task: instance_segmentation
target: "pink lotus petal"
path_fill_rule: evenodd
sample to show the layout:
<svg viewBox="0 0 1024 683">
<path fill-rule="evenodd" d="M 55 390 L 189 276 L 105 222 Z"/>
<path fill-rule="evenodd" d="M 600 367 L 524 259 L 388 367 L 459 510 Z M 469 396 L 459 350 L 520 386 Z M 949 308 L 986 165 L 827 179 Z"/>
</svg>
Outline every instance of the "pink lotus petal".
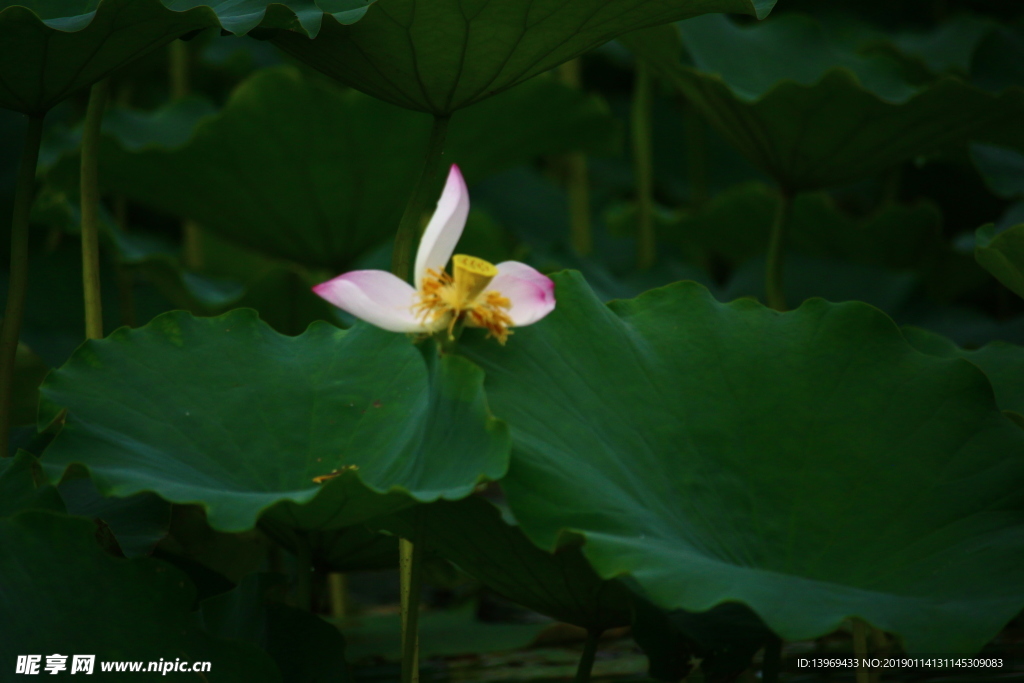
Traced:
<svg viewBox="0 0 1024 683">
<path fill-rule="evenodd" d="M 514 326 L 520 327 L 532 324 L 542 319 L 555 308 L 554 283 L 551 279 L 524 263 L 513 261 L 508 261 L 497 264 L 498 274 L 486 288 L 497 292 L 509 299 L 512 305 L 509 314 L 513 321 Z"/>
<path fill-rule="evenodd" d="M 465 182 L 457 165 L 452 165 L 445 186 L 434 213 L 424 232 L 417 252 L 414 271 L 414 284 L 419 287 L 429 268 L 440 272 L 445 268 L 463 231 L 469 211 L 469 197 Z"/>
<path fill-rule="evenodd" d="M 313 287 L 314 292 L 333 305 L 371 324 L 388 331 L 411 333 L 432 331 L 434 326 L 426 325 L 413 314 L 412 307 L 417 301 L 416 289 L 390 272 L 378 270 L 362 270 L 349 272 Z"/>
</svg>

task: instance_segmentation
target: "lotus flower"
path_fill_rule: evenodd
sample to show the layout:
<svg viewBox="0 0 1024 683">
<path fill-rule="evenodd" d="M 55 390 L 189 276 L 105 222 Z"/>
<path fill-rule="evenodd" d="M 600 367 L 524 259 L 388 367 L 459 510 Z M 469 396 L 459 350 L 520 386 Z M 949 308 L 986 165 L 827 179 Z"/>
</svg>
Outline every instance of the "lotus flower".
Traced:
<svg viewBox="0 0 1024 683">
<path fill-rule="evenodd" d="M 423 234 L 415 260 L 414 287 L 390 272 L 378 270 L 351 271 L 313 287 L 314 292 L 330 303 L 355 316 L 378 327 L 392 332 L 430 334 L 446 329 L 450 338 L 457 323 L 484 328 L 503 345 L 513 327 L 526 326 L 542 319 L 555 308 L 554 284 L 549 278 L 522 262 L 507 261 L 494 265 L 482 259 L 461 254 L 452 255 L 464 228 L 469 210 L 468 192 L 459 168 L 453 164 L 434 213 Z M 453 266 L 451 275 L 445 269 L 450 258 Z"/>
</svg>

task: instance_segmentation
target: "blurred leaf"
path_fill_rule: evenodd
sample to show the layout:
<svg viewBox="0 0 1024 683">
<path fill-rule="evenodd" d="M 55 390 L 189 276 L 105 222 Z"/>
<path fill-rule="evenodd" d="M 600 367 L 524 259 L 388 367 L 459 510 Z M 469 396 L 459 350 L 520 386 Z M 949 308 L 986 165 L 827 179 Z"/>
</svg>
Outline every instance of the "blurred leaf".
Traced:
<svg viewBox="0 0 1024 683">
<path fill-rule="evenodd" d="M 224 533 L 211 528 L 202 509 L 193 505 L 172 505 L 168 535 L 159 542 L 156 555 L 179 566 L 192 577 L 202 597 L 210 593 L 224 592 L 248 575 L 259 570 L 266 560 L 268 541 L 258 530 L 236 533 Z"/>
<path fill-rule="evenodd" d="M 975 234 L 975 258 L 980 265 L 1004 285 L 1019 296 L 1024 297 L 1024 224 L 1018 225 L 996 234 L 994 224 L 979 227 Z"/>
<path fill-rule="evenodd" d="M 55 512 L 64 512 L 64 506 L 56 489 L 47 483 L 37 459 L 28 452 L 20 450 L 12 457 L 0 457 L 0 517 L 6 517 L 27 509 L 47 510 Z"/>
<path fill-rule="evenodd" d="M 6 549 L 0 558 L 0 576 L 4 585 L 3 610 L 6 617 L 0 642 L 0 659 L 13 663 L 19 653 L 95 654 L 95 672 L 100 673 L 101 662 L 115 660 L 156 661 L 170 656 L 189 661 L 208 661 L 214 664 L 206 675 L 210 683 L 236 681 L 273 682 L 282 680 L 273 661 L 256 647 L 211 637 L 193 624 L 193 616 L 186 611 L 192 602 L 194 590 L 181 573 L 165 564 L 148 558 L 129 560 L 115 558 L 102 551 L 95 541 L 92 521 L 42 512 L 25 512 L 13 518 L 0 519 L 0 543 Z"/>
<path fill-rule="evenodd" d="M 521 329 L 500 352 L 465 334 L 462 349 L 485 370 L 490 404 L 512 426 L 514 462 L 501 485 L 524 532 L 543 549 L 554 549 L 566 533 L 585 537 L 584 553 L 601 577 L 629 576 L 657 607 L 700 612 L 726 602 L 745 602 L 780 638 L 796 640 L 828 634 L 854 615 L 903 638 L 910 652 L 974 652 L 1024 607 L 1022 511 L 1024 507 L 1024 433 L 1001 414 L 982 371 L 962 360 L 929 357 L 911 348 L 888 317 L 866 304 L 811 301 L 785 315 L 745 300 L 721 305 L 697 284 L 681 283 L 603 306 L 576 274 L 555 275 L 558 306 L 542 323 Z"/>
<path fill-rule="evenodd" d="M 709 121 L 757 166 L 790 190 L 818 189 L 856 181 L 925 152 L 978 137 L 987 139 L 1001 131 L 1013 129 L 1024 111 L 1024 91 L 1014 90 L 995 96 L 953 78 L 943 78 L 916 89 L 883 59 L 863 56 L 830 42 L 817 24 L 804 16 L 788 14 L 756 26 L 740 27 L 723 17 L 709 16 L 624 36 L 625 44 L 703 110 Z M 693 68 L 681 61 L 681 38 L 693 60 Z"/>
<path fill-rule="evenodd" d="M 455 0 L 436 0 L 427 5 L 411 0 L 378 0 L 359 23 L 350 27 L 326 23 L 315 42 L 296 32 L 278 32 L 272 37 L 277 47 L 341 82 L 386 101 L 411 109 L 446 115 L 495 94 L 550 69 L 625 32 L 710 12 L 735 12 L 763 17 L 771 10 L 775 0 L 665 0 L 638 3 L 632 0 L 576 0 L 538 5 L 531 0 L 501 0 L 467 5 Z"/>
<path fill-rule="evenodd" d="M 171 515 L 171 505 L 152 493 L 142 493 L 126 498 L 103 498 L 90 478 L 82 477 L 64 480 L 59 486 L 59 492 L 69 514 L 101 520 L 108 526 L 125 556 L 130 558 L 148 555 L 156 544 L 167 534 Z"/>
<path fill-rule="evenodd" d="M 324 11 L 307 0 L 287 0 L 273 3 L 265 0 L 109 0 L 0 0 L 0 81 L 5 85 L 0 91 L 0 106 L 33 115 L 42 115 L 67 96 L 100 80 L 118 68 L 187 33 L 210 27 L 218 27 L 239 34 L 247 32 L 263 21 L 267 26 L 285 26 L 295 30 L 307 40 L 318 32 Z M 355 21 L 362 15 L 369 0 L 329 0 L 334 17 L 341 21 Z"/>
<path fill-rule="evenodd" d="M 151 115 L 123 114 L 108 126 L 121 144 L 106 144 L 100 178 L 108 189 L 179 216 L 195 219 L 204 228 L 263 254 L 341 271 L 368 249 L 393 237 L 406 201 L 419 174 L 429 134 L 429 117 L 397 108 L 352 91 L 345 92 L 322 80 L 307 78 L 291 67 L 261 71 L 243 83 L 218 115 L 198 118 L 180 102 Z M 578 149 L 594 152 L 614 152 L 618 127 L 599 100 L 551 80 L 537 80 L 460 115 L 450 127 L 446 157 L 463 165 L 470 181 L 537 156 Z M 72 156 L 55 173 L 66 186 L 78 177 Z M 180 133 L 188 122 L 199 121 L 191 137 L 184 141 Z M 173 137 L 181 146 L 163 147 Z"/>
<path fill-rule="evenodd" d="M 993 193 L 1005 198 L 1019 197 L 1024 196 L 1024 154 L 1012 149 L 983 144 L 973 144 L 970 148 L 972 160 Z"/>
<path fill-rule="evenodd" d="M 274 516 L 300 527 L 331 528 L 353 524 L 422 501 L 464 497 L 482 480 L 501 478 L 507 466 L 507 430 L 487 412 L 480 370 L 461 357 L 445 356 L 431 361 L 432 348 L 425 349 L 429 364 L 407 337 L 360 325 L 346 332 L 320 322 L 298 337 L 283 337 L 258 320 L 253 311 L 241 309 L 216 318 L 196 318 L 184 313 L 167 313 L 137 331 L 122 328 L 103 340 L 87 341 L 64 367 L 52 372 L 42 390 L 48 401 L 69 409 L 66 425 L 46 453 L 45 468 L 57 478 L 71 462 L 85 464 L 102 495 L 126 496 L 150 489 L 171 502 L 201 504 L 213 528 L 224 531 L 250 530 L 262 513 L 279 503 Z M 334 472 L 339 475 L 321 485 L 313 479 Z"/>
<path fill-rule="evenodd" d="M 284 683 L 348 683 L 350 677 L 344 654 L 345 644 L 338 630 L 312 613 L 271 601 L 267 594 L 282 587 L 285 576 L 261 573 L 248 575 L 234 590 L 204 601 L 201 610 L 203 627 L 209 632 L 219 637 L 253 644 L 269 654 L 278 665 Z"/>
<path fill-rule="evenodd" d="M 909 301 L 919 282 L 914 273 L 832 259 L 808 257 L 797 254 L 789 254 L 784 264 L 783 287 L 787 304 L 794 307 L 811 298 L 820 297 L 832 302 L 863 301 L 891 314 L 899 312 Z M 735 270 L 723 290 L 723 298 L 755 297 L 763 301 L 765 296 L 765 259 L 757 258 L 746 262 Z"/>
<path fill-rule="evenodd" d="M 324 531 L 294 529 L 280 524 L 271 518 L 263 518 L 260 523 L 260 530 L 276 543 L 293 554 L 298 554 L 300 543 L 307 547 L 311 555 L 313 565 L 331 572 L 371 571 L 398 567 L 398 538 L 360 525 L 355 525 Z"/>
<path fill-rule="evenodd" d="M 564 622 L 599 632 L 630 623 L 631 594 L 621 583 L 599 579 L 578 547 L 563 547 L 553 554 L 540 549 L 529 540 L 512 520 L 504 520 L 496 507 L 482 498 L 472 496 L 460 501 L 417 506 L 376 524 L 409 538 L 416 524 L 422 524 L 427 545 L 462 570 L 507 598 L 533 610 Z"/>
<path fill-rule="evenodd" d="M 516 649 L 529 646 L 550 623 L 490 623 L 477 620 L 473 604 L 453 610 L 438 612 L 423 611 L 419 618 L 419 651 L 422 658 L 439 656 L 481 653 Z M 346 639 L 346 653 L 349 660 L 355 662 L 367 657 L 378 656 L 399 660 L 401 651 L 400 634 L 400 614 L 354 617 L 338 621 Z"/>
<path fill-rule="evenodd" d="M 841 210 L 827 193 L 801 193 L 795 198 L 786 237 L 786 249 L 812 257 L 844 260 L 860 264 L 898 269 L 918 266 L 946 246 L 942 231 L 942 215 L 935 206 L 926 202 L 910 204 L 886 203 L 865 217 L 856 218 Z M 767 252 L 772 225 L 779 201 L 778 193 L 760 183 L 753 182 L 735 186 L 717 195 L 699 209 L 683 214 L 672 224 L 664 225 L 660 236 L 677 244 L 684 254 L 710 252 L 732 264 L 737 265 Z"/>
</svg>

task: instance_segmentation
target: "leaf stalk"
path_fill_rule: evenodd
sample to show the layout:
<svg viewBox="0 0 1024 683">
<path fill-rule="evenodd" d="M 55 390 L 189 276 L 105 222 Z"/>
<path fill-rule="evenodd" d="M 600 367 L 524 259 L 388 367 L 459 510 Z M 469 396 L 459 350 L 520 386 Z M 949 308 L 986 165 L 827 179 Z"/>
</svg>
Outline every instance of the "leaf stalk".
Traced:
<svg viewBox="0 0 1024 683">
<path fill-rule="evenodd" d="M 11 260 L 7 300 L 0 335 L 0 455 L 8 456 L 13 398 L 13 376 L 19 336 L 28 284 L 29 231 L 31 208 L 33 203 L 35 178 L 43 127 L 43 115 L 29 117 L 16 183 L 11 231 Z"/>
<path fill-rule="evenodd" d="M 780 193 L 779 201 L 773 221 L 767 258 L 765 291 L 768 306 L 778 311 L 786 311 L 786 306 L 783 282 L 784 258 L 784 245 L 787 231 L 791 220 L 793 201 L 793 193 L 784 189 Z"/>
<path fill-rule="evenodd" d="M 99 215 L 100 195 L 98 177 L 98 164 L 101 124 L 109 93 L 109 80 L 103 79 L 92 86 L 85 120 L 81 148 L 80 187 L 82 256 L 86 339 L 98 339 L 103 337 L 103 324 L 100 273 L 99 232 Z"/>
</svg>

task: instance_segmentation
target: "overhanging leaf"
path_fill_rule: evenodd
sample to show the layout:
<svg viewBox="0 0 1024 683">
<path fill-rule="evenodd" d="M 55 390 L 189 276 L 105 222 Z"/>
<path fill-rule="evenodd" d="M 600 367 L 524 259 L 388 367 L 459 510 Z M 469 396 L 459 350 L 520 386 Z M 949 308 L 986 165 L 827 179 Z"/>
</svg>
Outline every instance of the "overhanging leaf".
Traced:
<svg viewBox="0 0 1024 683">
<path fill-rule="evenodd" d="M 542 0 L 494 0 L 490 1 L 434 0 L 428 3 L 411 0 L 379 0 L 359 23 L 350 27 L 326 22 L 316 41 L 294 32 L 279 32 L 272 39 L 280 48 L 333 78 L 381 99 L 411 109 L 447 115 L 548 70 L 623 33 L 709 12 L 733 12 L 765 17 L 774 5 L 774 0 Z"/>
<path fill-rule="evenodd" d="M 194 108 L 172 103 L 173 112 L 156 112 L 148 123 L 122 115 L 116 129 L 121 144 L 107 143 L 102 160 L 101 180 L 106 187 L 135 200 L 199 222 L 206 229 L 261 252 L 305 264 L 343 270 L 369 248 L 393 237 L 406 200 L 419 174 L 429 135 L 429 118 L 301 74 L 292 67 L 262 71 L 242 84 L 219 115 L 202 119 L 184 145 L 167 147 L 165 129 L 178 130 L 177 120 L 197 121 Z M 464 165 L 470 182 L 508 166 L 532 160 L 537 155 L 568 151 L 609 152 L 615 149 L 617 125 L 600 101 L 551 80 L 538 80 L 463 113 L 451 126 L 445 159 Z M 73 185 L 78 171 L 71 156 L 50 175 L 60 175 L 62 184 Z"/>
<path fill-rule="evenodd" d="M 752 162 L 790 190 L 818 189 L 855 181 L 925 152 L 976 137 L 988 139 L 997 130 L 1015 128 L 1024 109 L 1024 89 L 1011 89 L 996 96 L 948 76 L 916 88 L 879 60 L 847 51 L 829 42 L 815 22 L 798 15 L 787 15 L 756 26 L 741 28 L 723 17 L 710 16 L 635 33 L 623 38 L 628 47 L 699 106 L 710 122 Z M 680 56 L 684 44 L 695 66 L 686 66 Z"/>
<path fill-rule="evenodd" d="M 0 107 L 40 116 L 70 94 L 103 78 L 111 72 L 186 33 L 210 27 L 217 27 L 242 35 L 264 21 L 266 25 L 292 28 L 308 38 L 317 35 L 325 11 L 312 0 L 287 0 L 281 3 L 262 0 L 119 0 L 0 0 Z M 322 0 L 322 5 L 329 5 L 333 23 L 358 20 L 371 0 Z"/>
<path fill-rule="evenodd" d="M 911 348 L 888 317 L 868 305 L 813 300 L 783 315 L 748 300 L 719 304 L 698 284 L 680 283 L 604 307 L 575 274 L 556 275 L 558 307 L 543 323 L 519 330 L 500 353 L 479 343 L 466 343 L 466 353 L 484 368 L 492 407 L 511 424 L 515 451 L 512 466 L 502 485 L 522 529 L 542 548 L 553 549 L 564 532 L 584 535 L 584 552 L 601 577 L 629 574 L 658 607 L 699 612 L 730 601 L 747 603 L 781 638 L 798 640 L 829 633 L 852 615 L 901 636 L 911 652 L 970 652 L 978 649 L 1024 606 L 1024 485 L 1024 433 L 999 412 L 987 378 L 969 362 L 925 356 Z"/>
<path fill-rule="evenodd" d="M 101 494 L 125 497 L 148 489 L 173 502 L 202 504 L 212 527 L 226 532 L 251 529 L 261 513 L 278 504 L 274 516 L 297 526 L 320 528 L 351 525 L 420 501 L 464 497 L 482 480 L 501 478 L 507 465 L 507 428 L 489 416 L 482 390 L 482 372 L 464 359 L 447 355 L 429 364 L 407 338 L 360 325 L 347 332 L 319 322 L 299 337 L 284 337 L 257 319 L 254 311 L 241 309 L 216 318 L 199 319 L 183 313 L 167 313 L 139 330 L 120 329 L 104 340 L 86 342 L 65 366 L 51 374 L 42 391 L 49 402 L 69 409 L 66 425 L 46 453 L 44 468 L 57 478 L 71 462 L 86 465 Z M 322 486 L 313 479 L 334 472 L 339 474 Z"/>
</svg>

